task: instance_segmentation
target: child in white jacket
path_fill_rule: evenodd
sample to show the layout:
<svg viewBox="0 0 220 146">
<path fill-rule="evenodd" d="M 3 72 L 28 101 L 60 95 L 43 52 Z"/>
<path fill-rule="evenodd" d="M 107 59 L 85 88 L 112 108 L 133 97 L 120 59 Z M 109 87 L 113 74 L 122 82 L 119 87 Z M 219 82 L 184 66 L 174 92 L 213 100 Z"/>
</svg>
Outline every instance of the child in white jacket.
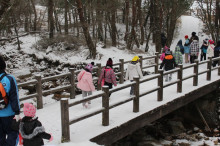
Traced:
<svg viewBox="0 0 220 146">
<path fill-rule="evenodd" d="M 140 65 L 138 61 L 139 61 L 139 57 L 137 56 L 135 56 L 132 60 L 132 62 L 128 64 L 128 67 L 126 73 L 125 80 L 130 80 L 132 82 L 134 77 L 136 76 L 140 76 L 138 77 L 143 78 L 143 75 L 141 70 Z M 134 86 L 131 86 L 130 94 L 131 96 L 134 95 Z"/>
<path fill-rule="evenodd" d="M 209 40 L 209 44 L 208 47 L 207 52 L 209 56 L 210 57 L 214 57 L 214 50 L 215 46 L 214 45 L 214 41 L 213 40 Z"/>
</svg>

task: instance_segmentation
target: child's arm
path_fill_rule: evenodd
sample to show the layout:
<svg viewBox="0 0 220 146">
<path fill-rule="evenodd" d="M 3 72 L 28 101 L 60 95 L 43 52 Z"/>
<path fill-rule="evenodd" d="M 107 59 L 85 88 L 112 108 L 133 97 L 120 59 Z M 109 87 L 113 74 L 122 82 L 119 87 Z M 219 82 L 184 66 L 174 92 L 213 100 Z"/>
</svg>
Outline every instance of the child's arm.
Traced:
<svg viewBox="0 0 220 146">
<path fill-rule="evenodd" d="M 44 132 L 42 133 L 40 133 L 39 136 L 44 139 L 48 139 L 48 141 L 51 137 L 52 136 L 48 133 Z"/>
</svg>

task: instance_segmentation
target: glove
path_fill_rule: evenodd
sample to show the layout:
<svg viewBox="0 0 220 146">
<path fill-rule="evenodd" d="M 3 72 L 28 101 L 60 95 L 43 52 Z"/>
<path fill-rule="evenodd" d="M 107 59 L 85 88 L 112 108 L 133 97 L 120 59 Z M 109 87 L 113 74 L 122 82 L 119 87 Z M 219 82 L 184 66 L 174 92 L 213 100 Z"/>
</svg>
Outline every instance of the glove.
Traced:
<svg viewBox="0 0 220 146">
<path fill-rule="evenodd" d="M 51 138 L 49 139 L 50 143 L 53 139 L 53 137 L 50 133 Z"/>
<path fill-rule="evenodd" d="M 16 122 L 17 122 L 21 119 L 20 116 L 21 115 L 15 115 Z"/>
</svg>

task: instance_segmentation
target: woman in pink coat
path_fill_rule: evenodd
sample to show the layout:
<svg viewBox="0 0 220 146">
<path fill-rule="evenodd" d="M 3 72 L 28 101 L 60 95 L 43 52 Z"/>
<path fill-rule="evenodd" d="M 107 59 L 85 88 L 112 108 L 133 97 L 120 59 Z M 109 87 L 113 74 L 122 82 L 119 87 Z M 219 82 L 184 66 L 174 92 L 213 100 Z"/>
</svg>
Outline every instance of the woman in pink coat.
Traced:
<svg viewBox="0 0 220 146">
<path fill-rule="evenodd" d="M 94 62 L 93 62 L 89 64 L 85 67 L 85 69 L 81 71 L 78 75 L 77 79 L 78 79 L 77 87 L 82 90 L 82 96 L 84 100 L 84 96 L 85 97 L 89 95 L 92 95 L 92 91 L 96 90 L 95 89 L 93 82 L 92 75 L 91 73 L 93 68 Z M 83 107 L 88 108 L 88 104 L 92 104 L 91 103 L 89 100 L 88 102 L 84 102 L 83 105 Z"/>
</svg>

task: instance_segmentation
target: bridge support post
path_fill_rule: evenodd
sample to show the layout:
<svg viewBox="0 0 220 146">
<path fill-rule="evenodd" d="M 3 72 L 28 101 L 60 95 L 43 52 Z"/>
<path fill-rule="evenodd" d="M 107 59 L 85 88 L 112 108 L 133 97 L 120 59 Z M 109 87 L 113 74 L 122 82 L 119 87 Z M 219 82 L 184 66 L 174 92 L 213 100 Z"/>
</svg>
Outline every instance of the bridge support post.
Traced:
<svg viewBox="0 0 220 146">
<path fill-rule="evenodd" d="M 61 119 L 62 133 L 62 137 L 61 142 L 69 142 L 70 140 L 70 136 L 69 121 L 69 110 L 68 99 L 66 98 L 62 98 L 60 103 L 61 109 Z"/>
<path fill-rule="evenodd" d="M 123 84 L 124 82 L 124 59 L 120 59 L 119 62 L 120 60 L 120 73 L 121 71 L 120 80 L 120 84 Z"/>
<path fill-rule="evenodd" d="M 136 82 L 134 88 L 135 98 L 133 100 L 133 112 L 139 112 L 139 86 L 140 82 L 139 81 L 139 77 L 134 77 L 134 81 Z"/>
<path fill-rule="evenodd" d="M 41 75 L 36 75 L 36 77 L 35 77 L 37 81 L 36 87 L 37 97 L 37 109 L 42 109 L 43 107 L 42 91 L 42 79 Z"/>
<path fill-rule="evenodd" d="M 159 53 L 157 52 L 155 52 L 156 57 L 155 58 L 155 74 L 159 73 L 158 72 L 158 68 L 159 60 Z"/>
<path fill-rule="evenodd" d="M 177 92 L 180 93 L 182 92 L 182 79 L 183 75 L 182 77 L 183 73 L 183 65 L 181 64 L 177 66 L 179 67 L 177 68 L 180 68 L 180 70 L 178 70 L 178 75 L 177 76 L 179 80 L 179 82 L 177 84 Z"/>
<path fill-rule="evenodd" d="M 102 89 L 104 92 L 103 96 L 102 97 L 102 106 L 104 109 L 104 111 L 102 113 L 102 125 L 104 126 L 108 126 L 109 124 L 109 87 L 107 86 L 103 86 Z"/>
<path fill-rule="evenodd" d="M 97 73 L 97 77 L 99 78 L 101 74 L 101 68 L 102 70 L 101 65 L 100 63 L 97 63 L 97 68 L 98 66 Z M 98 84 L 98 80 L 97 82 L 97 90 L 101 90 L 101 84 Z"/>
<path fill-rule="evenodd" d="M 157 96 L 158 94 L 157 101 L 162 101 L 163 99 L 163 71 L 164 70 L 160 69 L 158 71 L 160 75 L 158 78 L 158 85 L 160 88 L 158 89 L 158 93 Z"/>
<path fill-rule="evenodd" d="M 195 76 L 193 78 L 193 86 L 197 86 L 198 84 L 198 65 L 199 61 L 196 59 L 195 61 L 196 65 L 194 67 L 194 72 Z"/>
<path fill-rule="evenodd" d="M 141 71 L 142 71 L 143 65 L 143 57 L 141 56 L 138 57 L 141 59 L 139 59 Z"/>
<path fill-rule="evenodd" d="M 75 97 L 75 69 L 73 68 L 71 68 L 69 69 L 71 74 L 70 79 L 71 86 L 70 89 L 70 99 L 74 99 Z"/>
<path fill-rule="evenodd" d="M 207 64 L 207 70 L 208 68 L 207 77 L 206 79 L 209 81 L 211 80 L 211 76 L 212 62 L 212 57 L 208 57 L 208 61 L 209 60 Z"/>
</svg>

